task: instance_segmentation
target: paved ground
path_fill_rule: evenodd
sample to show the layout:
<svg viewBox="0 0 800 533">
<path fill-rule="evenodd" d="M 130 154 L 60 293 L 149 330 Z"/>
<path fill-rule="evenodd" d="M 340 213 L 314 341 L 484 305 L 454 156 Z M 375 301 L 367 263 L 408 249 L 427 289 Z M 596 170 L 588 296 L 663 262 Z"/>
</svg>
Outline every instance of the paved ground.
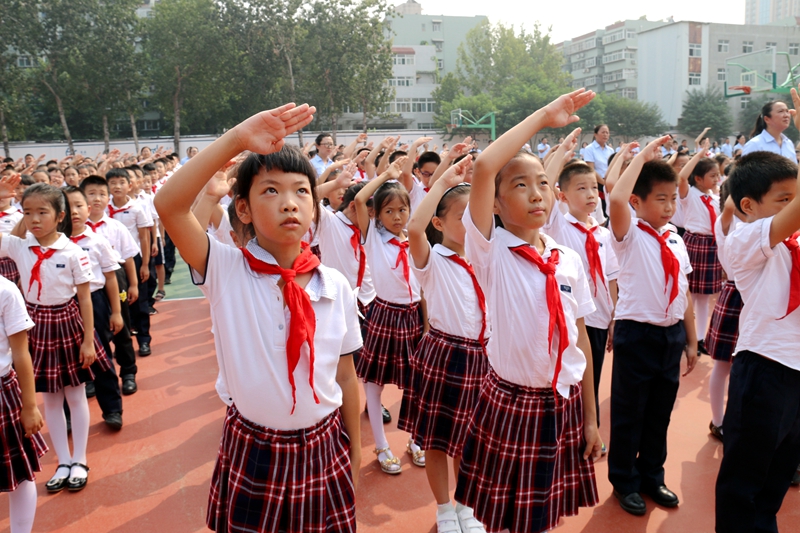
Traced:
<svg viewBox="0 0 800 533">
<path fill-rule="evenodd" d="M 44 470 L 38 479 L 39 499 L 34 532 L 106 533 L 203 532 L 208 486 L 219 440 L 224 407 L 215 394 L 213 385 L 217 372 L 207 303 L 201 299 L 162 302 L 153 323 L 153 355 L 140 361 L 139 393 L 124 400 L 124 429 L 114 434 L 104 426 L 95 400 L 90 401 L 93 422 L 89 444 L 90 481 L 83 493 L 47 495 L 43 484 L 55 470 L 56 456 L 51 450 L 44 458 Z M 669 436 L 667 484 L 681 496 L 681 507 L 668 511 L 650 504 L 651 511 L 641 519 L 623 513 L 613 498 L 606 477 L 605 459 L 597 463 L 597 476 L 602 504 L 563 521 L 558 533 L 652 532 L 709 533 L 713 531 L 713 486 L 723 448 L 706 434 L 709 417 L 708 395 L 709 357 L 703 357 L 696 370 L 682 382 Z M 435 508 L 424 471 L 403 457 L 403 474 L 394 478 L 381 473 L 371 451 L 373 443 L 366 417 L 362 419 L 363 459 L 357 496 L 359 531 L 369 533 L 435 533 Z M 792 488 L 778 517 L 783 532 L 800 531 L 800 491 Z M 601 431 L 607 438 L 609 378 L 606 372 L 601 388 L 603 421 Z M 383 401 L 397 418 L 401 396 L 397 390 L 388 386 Z M 387 425 L 392 448 L 399 456 L 408 436 Z M 8 531 L 7 499 L 0 497 L 0 531 Z M 175 283 L 167 288 L 190 288 L 184 268 L 176 272 Z"/>
</svg>

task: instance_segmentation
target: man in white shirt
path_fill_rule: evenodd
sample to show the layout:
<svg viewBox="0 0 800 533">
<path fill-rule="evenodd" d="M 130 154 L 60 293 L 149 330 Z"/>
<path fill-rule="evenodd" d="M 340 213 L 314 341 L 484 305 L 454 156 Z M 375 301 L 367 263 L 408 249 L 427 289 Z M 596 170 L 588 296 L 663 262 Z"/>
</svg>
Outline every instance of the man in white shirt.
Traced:
<svg viewBox="0 0 800 533">
<path fill-rule="evenodd" d="M 539 158 L 544 159 L 549 152 L 551 148 L 546 137 L 544 137 L 538 145 L 537 147 Z"/>
</svg>

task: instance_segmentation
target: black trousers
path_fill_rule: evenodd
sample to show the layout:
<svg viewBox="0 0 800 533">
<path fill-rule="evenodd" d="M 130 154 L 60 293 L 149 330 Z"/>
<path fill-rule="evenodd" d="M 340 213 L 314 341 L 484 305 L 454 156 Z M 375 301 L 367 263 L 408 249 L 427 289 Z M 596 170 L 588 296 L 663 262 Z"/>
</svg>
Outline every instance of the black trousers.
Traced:
<svg viewBox="0 0 800 533">
<path fill-rule="evenodd" d="M 115 350 L 114 355 L 116 361 L 120 367 L 119 375 L 123 377 L 136 375 L 138 371 L 136 364 L 136 357 L 131 334 L 131 327 L 130 306 L 127 299 L 128 281 L 124 267 L 115 271 L 119 287 L 120 293 L 126 293 L 125 301 L 121 301 L 121 312 L 124 325 L 123 329 L 113 336 L 113 341 Z"/>
<path fill-rule="evenodd" d="M 166 277 L 169 278 L 175 267 L 176 262 L 176 258 L 175 253 L 176 249 L 174 244 L 169 235 L 165 231 L 164 254 L 164 264 L 166 273 Z"/>
<path fill-rule="evenodd" d="M 650 490 L 664 484 L 664 465 L 667 455 L 667 431 L 679 385 L 681 356 L 686 343 L 686 334 L 682 320 L 669 328 L 627 320 L 618 320 L 615 325 L 612 375 L 610 447 L 608 456 L 609 480 L 616 490 L 624 494 Z"/>
<path fill-rule="evenodd" d="M 114 366 L 110 342 L 113 336 L 109 327 L 111 312 L 110 304 L 104 288 L 91 293 L 93 309 L 95 332 L 107 354 L 111 363 L 111 368 L 106 371 L 100 371 L 97 364 L 92 367 L 95 377 L 96 398 L 104 416 L 116 412 L 122 413 L 122 402 L 118 377 Z"/>
<path fill-rule="evenodd" d="M 139 299 L 130 306 L 130 311 L 132 326 L 137 332 L 136 336 L 139 345 L 151 342 L 150 327 L 149 302 L 151 295 L 149 292 L 149 286 L 148 282 L 142 283 L 140 278 L 139 283 Z M 142 265 L 142 256 L 138 254 L 133 258 L 138 276 Z"/>
<path fill-rule="evenodd" d="M 800 459 L 800 372 L 751 352 L 746 351 L 737 353 L 731 370 L 727 405 L 724 420 L 724 453 L 716 484 L 716 531 L 720 533 L 745 532 L 751 533 L 778 532 L 776 514 L 780 508 Z"/>
<path fill-rule="evenodd" d="M 597 418 L 597 426 L 600 427 L 599 390 L 602 368 L 604 361 L 608 336 L 608 329 L 602 329 L 586 326 L 587 333 L 590 343 L 592 353 L 593 365 L 594 388 Z"/>
</svg>

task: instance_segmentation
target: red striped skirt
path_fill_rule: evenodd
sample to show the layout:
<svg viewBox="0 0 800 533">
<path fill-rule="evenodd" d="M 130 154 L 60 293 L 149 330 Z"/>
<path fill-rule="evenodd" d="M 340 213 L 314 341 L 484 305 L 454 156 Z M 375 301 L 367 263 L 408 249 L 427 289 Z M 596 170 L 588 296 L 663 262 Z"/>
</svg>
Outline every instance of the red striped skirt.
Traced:
<svg viewBox="0 0 800 533">
<path fill-rule="evenodd" d="M 423 330 L 421 308 L 419 303 L 407 305 L 395 304 L 376 298 L 371 305 L 365 323 L 366 333 L 363 346 L 357 362 L 356 370 L 359 377 L 365 381 L 382 385 L 389 383 L 404 389 L 410 387 L 411 375 L 411 360 L 422 335 Z"/>
<path fill-rule="evenodd" d="M 15 371 L 13 369 L 0 379 L 0 434 L 2 438 L 0 446 L 0 491 L 7 492 L 15 490 L 22 481 L 35 481 L 35 472 L 41 471 L 40 458 L 46 453 L 48 449 L 42 436 L 39 432 L 27 439 L 20 417 L 22 407 L 21 392 Z"/>
<path fill-rule="evenodd" d="M 713 312 L 710 325 L 705 340 L 706 349 L 714 360 L 727 362 L 731 362 L 738 337 L 739 329 L 739 319 L 743 304 L 741 296 L 736 287 L 734 282 L 728 281 L 724 285 L 721 293 L 717 300 Z"/>
<path fill-rule="evenodd" d="M 18 284 L 20 279 L 20 275 L 15 262 L 11 259 L 7 257 L 2 257 L 4 258 L 0 258 L 0 276 L 2 276 L 16 284 Z"/>
<path fill-rule="evenodd" d="M 481 387 L 489 369 L 489 365 L 484 346 L 477 341 L 447 334 L 431 328 L 421 341 L 415 357 L 416 365 L 413 372 L 414 388 L 416 396 L 416 420 L 410 431 L 416 444 L 423 450 L 439 450 L 452 457 L 460 457 L 467 432 L 468 423 L 478 403 Z"/>
<path fill-rule="evenodd" d="M 687 231 L 683 237 L 693 271 L 688 275 L 689 291 L 696 294 L 715 294 L 721 291 L 723 282 L 723 271 L 717 256 L 717 245 L 713 235 L 697 234 Z"/>
<path fill-rule="evenodd" d="M 84 328 L 78 305 L 74 299 L 70 299 L 67 303 L 55 306 L 46 306 L 27 303 L 27 310 L 35 325 L 29 332 L 29 342 L 33 365 L 37 392 L 54 393 L 66 386 L 76 386 L 94 379 L 94 373 L 91 368 L 83 369 L 80 360 L 80 350 L 84 335 Z M 96 333 L 93 331 L 95 348 L 97 359 L 93 367 L 99 371 L 109 370 L 111 365 Z"/>
<path fill-rule="evenodd" d="M 519 386 L 502 379 L 491 369 L 482 388 L 478 404 L 470 424 L 463 452 L 455 497 L 457 501 L 474 509 L 475 517 L 485 525 L 487 532 L 498 532 L 507 528 L 512 532 L 542 532 L 556 527 L 561 516 L 576 516 L 579 507 L 595 506 L 599 501 L 592 460 L 583 460 L 584 441 L 581 384 L 572 386 L 570 397 L 556 402 L 551 388 L 537 389 Z"/>
<path fill-rule="evenodd" d="M 226 533 L 231 532 L 342 533 L 356 532 L 354 488 L 349 457 L 350 441 L 343 429 L 338 409 L 313 427 L 293 431 L 275 430 L 258 425 L 244 418 L 233 405 L 228 408 L 217 460 L 211 482 L 206 525 L 212 530 Z"/>
</svg>

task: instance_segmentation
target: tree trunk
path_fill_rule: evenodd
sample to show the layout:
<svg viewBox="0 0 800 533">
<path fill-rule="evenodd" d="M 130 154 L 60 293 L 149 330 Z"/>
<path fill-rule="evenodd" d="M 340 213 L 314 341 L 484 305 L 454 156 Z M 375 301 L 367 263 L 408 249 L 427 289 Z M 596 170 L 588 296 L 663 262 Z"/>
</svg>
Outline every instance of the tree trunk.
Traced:
<svg viewBox="0 0 800 533">
<path fill-rule="evenodd" d="M 363 121 L 362 125 L 363 133 L 367 133 L 368 116 L 367 113 L 367 102 L 366 98 L 363 98 L 361 103 L 362 105 L 362 109 Z"/>
<path fill-rule="evenodd" d="M 108 120 L 108 116 L 104 113 L 102 116 L 103 131 L 104 139 L 104 149 L 107 154 L 110 148 L 110 137 Z"/>
<path fill-rule="evenodd" d="M 138 132 L 136 124 L 136 120 L 133 113 L 129 113 L 129 116 L 132 130 L 132 134 L 135 146 L 135 149 L 137 156 L 140 152 L 139 145 Z"/>
<path fill-rule="evenodd" d="M 182 102 L 181 97 L 181 88 L 182 76 L 177 76 L 177 86 L 173 96 L 173 106 L 174 114 L 173 125 L 174 147 L 174 153 L 180 154 L 180 114 Z"/>
<path fill-rule="evenodd" d="M 72 137 L 66 120 L 65 112 L 62 100 L 60 97 L 47 81 L 42 81 L 46 86 L 53 96 L 57 105 L 60 120 L 65 138 L 68 143 L 68 147 L 70 155 L 74 155 L 75 153 Z"/>
<path fill-rule="evenodd" d="M 338 123 L 338 116 L 334 113 L 331 117 L 332 136 L 334 144 L 334 148 L 335 147 L 337 146 L 337 142 L 336 138 Z"/>
<path fill-rule="evenodd" d="M 290 88 L 292 101 L 296 102 L 295 79 L 293 73 L 293 66 L 291 58 L 284 48 L 284 55 L 287 61 L 288 72 L 290 79 Z M 302 148 L 304 145 L 303 131 L 299 129 L 298 136 L 299 146 Z"/>
<path fill-rule="evenodd" d="M 10 158 L 10 149 L 7 129 L 4 110 L 0 106 L 0 131 L 2 135 L 2 139 L 4 152 L 6 158 Z"/>
</svg>

